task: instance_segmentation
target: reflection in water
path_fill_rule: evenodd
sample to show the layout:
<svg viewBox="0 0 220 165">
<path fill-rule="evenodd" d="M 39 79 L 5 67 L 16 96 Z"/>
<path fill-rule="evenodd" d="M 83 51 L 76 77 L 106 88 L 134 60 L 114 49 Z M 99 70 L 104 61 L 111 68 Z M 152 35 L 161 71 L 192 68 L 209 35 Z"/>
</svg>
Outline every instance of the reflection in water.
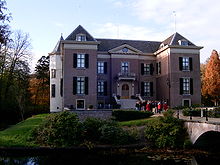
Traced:
<svg viewBox="0 0 220 165">
<path fill-rule="evenodd" d="M 62 165 L 69 164 L 77 164 L 82 165 L 86 164 L 109 165 L 159 165 L 161 164 L 166 165 L 197 165 L 197 160 L 196 159 L 198 158 L 192 157 L 184 157 L 180 155 L 167 155 L 166 157 L 161 155 L 138 154 L 129 154 L 101 155 L 85 155 L 77 156 L 70 154 L 55 154 L 53 155 L 44 156 L 26 157 L 0 157 L 0 164 L 13 165 L 39 165 L 58 164 Z M 202 163 L 198 163 L 199 164 L 204 164 Z"/>
</svg>

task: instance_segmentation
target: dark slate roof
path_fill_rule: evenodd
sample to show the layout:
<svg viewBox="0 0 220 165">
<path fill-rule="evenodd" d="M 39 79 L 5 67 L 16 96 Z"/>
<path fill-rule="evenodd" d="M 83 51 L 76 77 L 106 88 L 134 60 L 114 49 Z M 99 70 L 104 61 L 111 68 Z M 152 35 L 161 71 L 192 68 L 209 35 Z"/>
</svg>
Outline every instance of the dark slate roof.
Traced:
<svg viewBox="0 0 220 165">
<path fill-rule="evenodd" d="M 62 40 L 64 40 L 63 37 L 64 36 L 61 36 L 55 47 L 52 52 L 53 53 L 61 52 L 60 51 L 60 45 Z"/>
<path fill-rule="evenodd" d="M 181 40 L 187 40 L 188 41 L 188 45 L 193 46 L 197 46 L 190 41 L 178 33 L 177 32 L 175 33 L 162 42 L 163 43 L 165 44 L 163 45 L 179 45 L 178 41 Z"/>
<path fill-rule="evenodd" d="M 85 34 L 86 36 L 86 41 L 96 41 L 84 28 L 80 25 L 65 39 L 66 40 L 76 40 L 76 35 L 82 33 L 80 34 Z"/>
<path fill-rule="evenodd" d="M 158 50 L 159 46 L 160 46 L 161 42 L 149 41 L 131 40 L 127 40 L 113 39 L 96 39 L 96 40 L 101 42 L 98 46 L 98 51 L 108 51 L 119 46 L 124 45 L 122 44 L 127 44 L 145 53 L 153 53 Z"/>
</svg>

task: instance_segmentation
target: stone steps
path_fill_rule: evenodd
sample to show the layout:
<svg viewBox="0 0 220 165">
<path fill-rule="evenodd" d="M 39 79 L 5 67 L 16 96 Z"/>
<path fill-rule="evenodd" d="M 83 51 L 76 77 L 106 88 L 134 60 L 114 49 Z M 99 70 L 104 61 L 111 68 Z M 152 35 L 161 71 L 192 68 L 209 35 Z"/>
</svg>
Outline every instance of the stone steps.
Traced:
<svg viewBox="0 0 220 165">
<path fill-rule="evenodd" d="M 136 104 L 137 100 L 135 99 L 120 99 L 121 108 L 119 109 L 136 109 Z"/>
</svg>

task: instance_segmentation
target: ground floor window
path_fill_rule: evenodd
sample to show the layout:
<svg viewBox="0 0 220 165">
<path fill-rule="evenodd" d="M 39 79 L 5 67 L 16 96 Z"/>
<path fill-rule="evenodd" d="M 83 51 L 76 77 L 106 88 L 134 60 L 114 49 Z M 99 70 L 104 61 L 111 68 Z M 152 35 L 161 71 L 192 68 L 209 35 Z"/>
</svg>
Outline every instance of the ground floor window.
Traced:
<svg viewBox="0 0 220 165">
<path fill-rule="evenodd" d="M 76 100 L 76 109 L 85 109 L 85 100 L 81 99 L 77 99 L 79 100 Z"/>
<path fill-rule="evenodd" d="M 182 102 L 182 106 L 186 106 L 187 107 L 191 106 L 191 99 L 183 99 Z"/>
</svg>

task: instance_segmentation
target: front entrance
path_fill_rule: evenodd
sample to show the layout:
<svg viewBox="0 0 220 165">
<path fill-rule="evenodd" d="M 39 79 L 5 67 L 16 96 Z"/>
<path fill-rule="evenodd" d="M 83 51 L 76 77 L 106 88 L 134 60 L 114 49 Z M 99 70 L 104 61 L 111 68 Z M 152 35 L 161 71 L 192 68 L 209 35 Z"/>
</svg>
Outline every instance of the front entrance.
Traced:
<svg viewBox="0 0 220 165">
<path fill-rule="evenodd" d="M 124 99 L 129 99 L 129 85 L 128 84 L 124 84 L 122 85 L 121 98 Z"/>
</svg>

